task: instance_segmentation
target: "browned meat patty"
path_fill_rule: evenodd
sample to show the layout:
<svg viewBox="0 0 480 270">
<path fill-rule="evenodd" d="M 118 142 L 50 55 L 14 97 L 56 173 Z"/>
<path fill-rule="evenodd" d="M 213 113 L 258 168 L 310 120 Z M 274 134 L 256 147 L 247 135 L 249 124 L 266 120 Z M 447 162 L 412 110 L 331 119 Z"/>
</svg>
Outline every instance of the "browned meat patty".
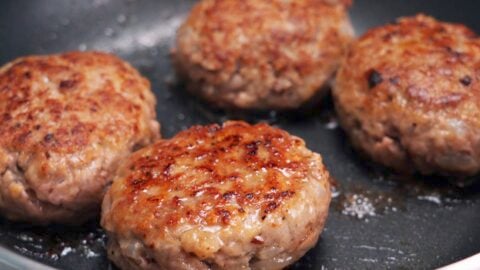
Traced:
<svg viewBox="0 0 480 270">
<path fill-rule="evenodd" d="M 161 140 L 153 145 L 133 154 L 118 172 L 113 184 L 104 199 L 102 211 L 102 225 L 109 236 L 108 255 L 115 264 L 124 269 L 280 269 L 294 262 L 315 244 L 324 225 L 331 196 L 328 173 L 319 155 L 308 150 L 302 140 L 276 128 L 263 124 L 252 126 L 242 122 L 228 122 L 223 125 L 197 126 L 181 133 L 169 140 Z"/>
<path fill-rule="evenodd" d="M 478 174 L 480 166 L 480 41 L 474 33 L 463 25 L 440 22 L 423 14 L 413 17 L 400 19 L 397 23 L 376 28 L 369 31 L 353 44 L 349 53 L 338 73 L 333 93 L 336 107 L 341 123 L 355 146 L 368 155 L 375 161 L 404 173 L 419 172 L 425 174 L 434 174 L 463 177 Z"/>
<path fill-rule="evenodd" d="M 155 99 L 150 89 L 149 82 L 128 64 L 114 56 L 102 53 L 90 52 L 73 52 L 59 55 L 43 56 L 32 56 L 18 59 L 0 68 L 0 212 L 8 218 L 36 223 L 65 223 L 78 224 L 99 213 L 100 206 L 106 186 L 111 182 L 112 174 L 120 160 L 126 157 L 132 150 L 150 143 L 159 137 L 159 125 L 155 118 Z"/>
<path fill-rule="evenodd" d="M 174 60 L 179 77 L 185 80 L 189 90 L 219 107 L 231 107 L 243 109 L 290 109 L 299 107 L 321 91 L 325 92 L 325 85 L 333 75 L 353 35 L 353 31 L 346 11 L 350 4 L 349 0 L 229 0 L 203 0 L 196 5 L 188 18 L 178 32 L 176 50 Z"/>
</svg>

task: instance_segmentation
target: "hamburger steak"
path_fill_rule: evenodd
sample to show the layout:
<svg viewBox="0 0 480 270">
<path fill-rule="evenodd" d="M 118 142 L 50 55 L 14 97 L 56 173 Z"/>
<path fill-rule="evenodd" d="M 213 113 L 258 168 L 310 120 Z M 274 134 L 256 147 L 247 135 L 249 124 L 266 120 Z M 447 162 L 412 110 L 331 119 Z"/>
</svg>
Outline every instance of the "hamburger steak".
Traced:
<svg viewBox="0 0 480 270">
<path fill-rule="evenodd" d="M 188 18 L 178 31 L 176 49 L 174 53 L 174 61 L 178 75 L 184 80 L 189 91 L 204 98 L 211 103 L 223 108 L 230 107 L 244 109 L 291 109 L 299 107 L 314 96 L 319 96 L 325 92 L 325 86 L 336 70 L 348 44 L 352 40 L 353 32 L 347 12 L 350 1 L 344 0 L 203 0 L 196 5 Z"/>
<path fill-rule="evenodd" d="M 149 82 L 127 63 L 109 54 L 93 52 L 73 52 L 59 55 L 23 57 L 7 64 L 0 69 L 0 213 L 11 219 L 43 224 L 58 223 L 78 224 L 99 213 L 100 206 L 106 186 L 111 182 L 112 174 L 118 163 L 132 151 L 148 144 L 159 137 L 159 125 L 155 118 L 155 99 L 150 89 Z"/>
<path fill-rule="evenodd" d="M 162 140 L 133 154 L 119 170 L 110 189 L 105 196 L 102 209 L 102 225 L 109 236 L 108 253 L 111 260 L 122 269 L 280 269 L 294 262 L 314 246 L 324 225 L 331 197 L 329 175 L 319 155 L 308 150 L 302 140 L 279 129 L 262 124 L 252 126 L 243 122 L 226 122 L 223 126 L 215 125 L 193 127 L 168 140 Z"/>
<path fill-rule="evenodd" d="M 480 41 L 472 31 L 463 25 L 440 22 L 423 14 L 413 17 L 403 18 L 392 24 L 370 30 L 357 41 L 353 45 L 337 75 L 333 96 L 341 124 L 355 146 L 375 161 L 404 173 L 419 172 L 423 174 L 431 174 L 460 177 L 460 178 L 477 174 L 480 168 Z"/>
</svg>

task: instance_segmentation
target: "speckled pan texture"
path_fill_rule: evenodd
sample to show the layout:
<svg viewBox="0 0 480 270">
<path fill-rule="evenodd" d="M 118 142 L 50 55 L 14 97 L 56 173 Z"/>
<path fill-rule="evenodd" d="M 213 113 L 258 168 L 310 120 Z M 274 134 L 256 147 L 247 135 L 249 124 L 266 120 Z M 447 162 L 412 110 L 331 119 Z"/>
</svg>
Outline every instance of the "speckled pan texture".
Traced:
<svg viewBox="0 0 480 270">
<path fill-rule="evenodd" d="M 175 32 L 196 1 L 119 0 L 57 1 L 20 1 L 8 0 L 0 2 L 0 66 L 23 55 L 55 53 L 72 50 L 102 50 L 112 52 L 131 63 L 150 81 L 157 100 L 157 115 L 162 127 L 162 137 L 169 138 L 190 126 L 241 118 L 254 122 L 265 121 L 305 140 L 308 148 L 321 154 L 325 165 L 337 183 L 325 228 L 317 245 L 291 269 L 430 269 L 446 265 L 480 252 L 480 183 L 464 188 L 457 188 L 436 177 L 418 177 L 402 178 L 374 167 L 352 149 L 344 133 L 338 126 L 330 96 L 314 110 L 300 113 L 284 113 L 270 112 L 248 115 L 215 110 L 187 94 L 183 86 L 172 83 L 174 71 L 169 53 L 175 40 Z M 96 220 L 80 228 L 53 227 L 33 228 L 24 224 L 13 224 L 0 219 L 0 243 L 6 249 L 44 264 L 61 269 L 113 269 L 106 257 L 105 248 L 106 237 Z M 354 2 L 350 10 L 351 20 L 358 36 L 369 28 L 392 22 L 395 18 L 423 12 L 440 20 L 463 23 L 480 33 L 478 14 L 480 3 L 473 1 L 428 0 L 424 1 L 406 0 L 359 0 Z M 0 250 L 0 263 L 6 263 L 12 270 L 39 266 Z"/>
</svg>

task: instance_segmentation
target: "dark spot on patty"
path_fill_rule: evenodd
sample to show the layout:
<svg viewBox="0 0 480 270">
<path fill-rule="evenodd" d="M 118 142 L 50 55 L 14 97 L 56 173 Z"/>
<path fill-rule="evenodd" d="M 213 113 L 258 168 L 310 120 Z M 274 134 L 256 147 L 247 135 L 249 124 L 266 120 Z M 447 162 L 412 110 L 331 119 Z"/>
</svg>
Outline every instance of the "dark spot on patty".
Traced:
<svg viewBox="0 0 480 270">
<path fill-rule="evenodd" d="M 472 82 L 472 78 L 469 76 L 467 75 L 465 76 L 459 80 L 461 84 L 462 83 L 465 86 L 469 86 Z"/>
<path fill-rule="evenodd" d="M 223 194 L 223 198 L 227 200 L 228 200 L 235 196 L 235 193 L 232 191 L 228 192 L 227 192 Z"/>
<path fill-rule="evenodd" d="M 50 133 L 49 132 L 46 136 L 45 134 L 44 141 L 46 143 L 48 143 L 54 140 L 54 134 Z"/>
<path fill-rule="evenodd" d="M 268 203 L 264 211 L 265 215 L 266 214 L 273 212 L 278 206 L 279 205 L 275 202 L 271 202 L 269 203 Z"/>
<path fill-rule="evenodd" d="M 221 209 L 217 212 L 218 214 L 221 218 L 223 224 L 229 224 L 230 218 L 230 212 L 227 210 Z"/>
<path fill-rule="evenodd" d="M 7 121 L 12 119 L 11 115 L 8 113 L 4 113 L 2 117 L 3 119 L 3 121 Z"/>
<path fill-rule="evenodd" d="M 391 83 L 395 85 L 398 85 L 400 80 L 398 76 L 396 76 L 389 79 L 390 84 Z"/>
<path fill-rule="evenodd" d="M 135 186 L 136 185 L 143 184 L 145 181 L 142 179 L 132 179 L 131 182 L 131 184 Z"/>
<path fill-rule="evenodd" d="M 381 73 L 374 69 L 371 69 L 367 74 L 367 78 L 370 90 L 371 89 L 375 87 L 379 84 L 383 82 L 383 79 Z"/>
<path fill-rule="evenodd" d="M 253 156 L 255 156 L 257 154 L 258 148 L 258 142 L 253 142 L 246 144 L 246 146 L 248 155 Z"/>
<path fill-rule="evenodd" d="M 75 80 L 64 80 L 60 82 L 59 86 L 60 90 L 68 90 L 74 87 L 77 83 L 77 81 Z"/>
<path fill-rule="evenodd" d="M 461 57 L 461 53 L 448 46 L 445 47 L 445 48 L 448 52 L 449 53 L 454 57 L 457 58 Z"/>
<path fill-rule="evenodd" d="M 17 161 L 16 166 L 16 168 L 18 172 L 23 174 L 24 173 L 24 169 Z"/>
<path fill-rule="evenodd" d="M 281 196 L 284 197 L 290 197 L 294 195 L 296 193 L 293 191 L 283 191 L 282 193 L 281 191 Z"/>
</svg>

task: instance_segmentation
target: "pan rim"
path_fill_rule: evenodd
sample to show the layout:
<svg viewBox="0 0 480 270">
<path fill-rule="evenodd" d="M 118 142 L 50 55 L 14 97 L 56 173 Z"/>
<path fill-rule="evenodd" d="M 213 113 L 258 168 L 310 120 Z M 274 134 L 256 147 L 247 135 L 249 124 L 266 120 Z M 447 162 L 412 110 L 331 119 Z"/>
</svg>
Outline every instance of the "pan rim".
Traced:
<svg viewBox="0 0 480 270">
<path fill-rule="evenodd" d="M 57 269 L 37 261 L 29 258 L 19 253 L 6 248 L 0 244 L 0 269 L 11 270 L 29 269 L 46 270 L 57 270 Z"/>
</svg>

